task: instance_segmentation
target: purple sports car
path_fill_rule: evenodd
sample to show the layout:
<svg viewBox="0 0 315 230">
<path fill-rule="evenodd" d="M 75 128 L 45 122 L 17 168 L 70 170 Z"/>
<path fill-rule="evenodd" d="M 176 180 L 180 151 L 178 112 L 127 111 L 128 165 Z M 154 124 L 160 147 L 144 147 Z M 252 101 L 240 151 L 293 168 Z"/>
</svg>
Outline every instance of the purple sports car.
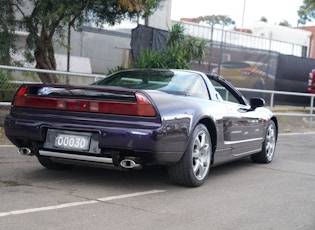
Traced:
<svg viewBox="0 0 315 230">
<path fill-rule="evenodd" d="M 134 69 L 117 72 L 91 85 L 86 86 L 70 85 L 25 84 L 18 89 L 12 103 L 11 111 L 5 121 L 5 132 L 10 141 L 19 148 L 19 152 L 24 155 L 35 155 L 43 166 L 49 169 L 67 169 L 79 164 L 130 169 L 138 169 L 143 166 L 158 165 L 167 165 L 170 178 L 176 184 L 193 187 L 202 185 L 207 177 L 210 167 L 248 156 L 255 162 L 268 163 L 273 160 L 277 140 L 278 124 L 276 117 L 268 110 L 264 108 L 264 99 L 252 98 L 248 101 L 234 87 L 221 77 L 188 70 L 144 69 Z"/>
</svg>

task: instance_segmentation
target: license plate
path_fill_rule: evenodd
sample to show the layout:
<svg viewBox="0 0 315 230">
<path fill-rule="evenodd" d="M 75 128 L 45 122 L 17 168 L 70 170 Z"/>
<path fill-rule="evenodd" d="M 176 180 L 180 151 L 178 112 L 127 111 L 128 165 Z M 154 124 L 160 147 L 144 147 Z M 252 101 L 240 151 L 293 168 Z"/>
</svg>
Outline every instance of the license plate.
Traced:
<svg viewBox="0 0 315 230">
<path fill-rule="evenodd" d="M 89 150 L 89 149 L 91 138 L 90 136 L 73 134 L 57 133 L 55 137 L 54 144 L 55 147 L 58 148 L 70 150 Z"/>
</svg>

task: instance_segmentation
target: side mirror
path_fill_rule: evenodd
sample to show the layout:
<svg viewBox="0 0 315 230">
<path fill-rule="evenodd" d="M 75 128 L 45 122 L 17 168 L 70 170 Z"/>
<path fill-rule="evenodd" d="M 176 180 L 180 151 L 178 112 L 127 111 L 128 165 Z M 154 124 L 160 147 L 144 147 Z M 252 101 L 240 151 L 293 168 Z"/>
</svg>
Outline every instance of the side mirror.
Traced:
<svg viewBox="0 0 315 230">
<path fill-rule="evenodd" d="M 253 110 L 254 110 L 259 107 L 263 107 L 265 104 L 265 103 L 264 99 L 256 97 L 252 98 L 250 100 L 250 105 Z"/>
</svg>

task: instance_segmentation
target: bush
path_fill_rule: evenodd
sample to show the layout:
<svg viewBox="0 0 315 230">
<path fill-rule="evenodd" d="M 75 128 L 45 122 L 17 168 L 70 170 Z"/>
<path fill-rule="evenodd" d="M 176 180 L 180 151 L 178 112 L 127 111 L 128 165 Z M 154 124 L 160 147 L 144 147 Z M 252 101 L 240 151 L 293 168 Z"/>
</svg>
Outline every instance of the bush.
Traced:
<svg viewBox="0 0 315 230">
<path fill-rule="evenodd" d="M 167 49 L 163 51 L 158 51 L 150 49 L 146 49 L 140 56 L 140 60 L 132 65 L 132 67 L 137 68 L 161 68 L 184 69 L 189 69 L 191 61 L 197 61 L 200 63 L 203 59 L 205 55 L 204 50 L 207 41 L 184 35 L 184 29 L 183 24 L 179 23 L 173 25 L 169 38 L 166 42 Z"/>
<path fill-rule="evenodd" d="M 108 70 L 108 75 L 114 73 L 118 71 L 124 70 L 127 69 L 123 66 L 116 66 L 115 68 L 109 69 Z"/>
</svg>

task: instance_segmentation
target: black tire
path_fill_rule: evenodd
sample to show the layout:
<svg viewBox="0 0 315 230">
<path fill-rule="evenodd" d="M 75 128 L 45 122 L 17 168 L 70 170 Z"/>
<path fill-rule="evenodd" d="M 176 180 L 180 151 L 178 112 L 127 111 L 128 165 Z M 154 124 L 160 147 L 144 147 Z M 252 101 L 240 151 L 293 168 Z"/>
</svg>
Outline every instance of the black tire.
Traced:
<svg viewBox="0 0 315 230">
<path fill-rule="evenodd" d="M 70 169 L 74 167 L 74 165 L 69 164 L 57 163 L 51 160 L 50 157 L 44 156 L 37 156 L 38 160 L 42 166 L 43 166 L 48 169 L 55 170 L 66 170 Z"/>
<path fill-rule="evenodd" d="M 181 159 L 177 164 L 169 166 L 168 169 L 169 176 L 173 183 L 180 185 L 191 187 L 197 187 L 202 185 L 207 178 L 210 168 L 212 153 L 212 148 L 210 135 L 205 125 L 201 124 L 198 124 L 193 131 L 186 150 Z"/>
<path fill-rule="evenodd" d="M 273 160 L 275 152 L 277 137 L 277 130 L 274 121 L 270 120 L 270 121 L 267 128 L 265 136 L 265 139 L 262 146 L 262 151 L 258 153 L 251 155 L 251 158 L 253 162 L 260 163 L 269 163 Z"/>
</svg>

